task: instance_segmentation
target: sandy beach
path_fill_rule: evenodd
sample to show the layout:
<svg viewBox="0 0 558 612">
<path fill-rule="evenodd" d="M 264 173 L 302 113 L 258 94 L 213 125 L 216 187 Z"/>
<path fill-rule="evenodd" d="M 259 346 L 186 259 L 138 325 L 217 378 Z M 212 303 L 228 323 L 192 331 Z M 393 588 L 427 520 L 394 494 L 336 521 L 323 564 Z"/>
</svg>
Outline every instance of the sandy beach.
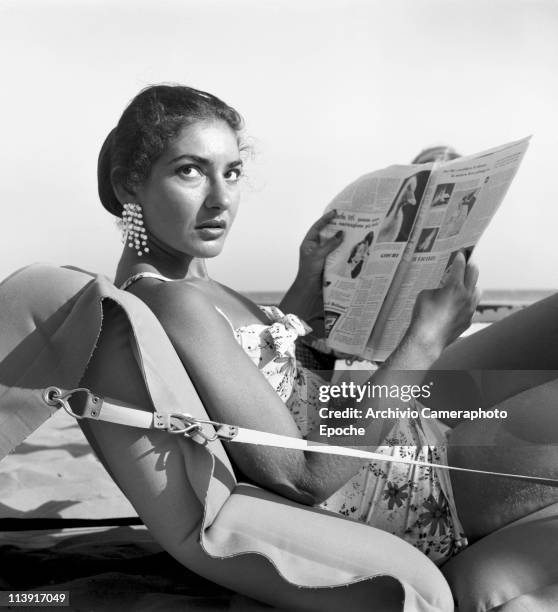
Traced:
<svg viewBox="0 0 558 612">
<path fill-rule="evenodd" d="M 69 591 L 71 610 L 130 610 L 146 612 L 161 610 L 225 610 L 236 611 L 267 610 L 271 608 L 218 586 L 190 572 L 163 551 L 144 526 L 94 527 L 37 529 L 45 519 L 64 519 L 68 525 L 84 519 L 121 519 L 138 517 L 133 508 L 93 454 L 76 421 L 61 409 L 0 463 L 0 590 L 20 590 L 40 589 Z"/>
</svg>

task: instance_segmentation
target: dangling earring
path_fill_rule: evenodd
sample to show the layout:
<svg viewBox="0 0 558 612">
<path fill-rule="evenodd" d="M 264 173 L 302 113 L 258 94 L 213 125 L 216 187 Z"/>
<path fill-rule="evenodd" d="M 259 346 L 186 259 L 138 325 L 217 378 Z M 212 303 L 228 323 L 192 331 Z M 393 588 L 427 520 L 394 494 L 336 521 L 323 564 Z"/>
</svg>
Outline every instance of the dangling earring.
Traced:
<svg viewBox="0 0 558 612">
<path fill-rule="evenodd" d="M 123 205 L 122 220 L 122 242 L 128 242 L 128 247 L 136 249 L 138 256 L 142 256 L 143 253 L 148 253 L 149 249 L 147 246 L 147 236 L 144 225 L 141 205 L 134 203 L 126 203 Z"/>
</svg>

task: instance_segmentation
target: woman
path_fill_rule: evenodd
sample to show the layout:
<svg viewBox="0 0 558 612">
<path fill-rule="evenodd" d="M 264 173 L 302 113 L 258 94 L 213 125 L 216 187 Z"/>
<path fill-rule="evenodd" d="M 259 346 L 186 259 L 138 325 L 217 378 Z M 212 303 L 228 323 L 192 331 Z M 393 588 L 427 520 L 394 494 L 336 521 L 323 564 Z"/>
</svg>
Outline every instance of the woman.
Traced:
<svg viewBox="0 0 558 612">
<path fill-rule="evenodd" d="M 379 233 L 378 242 L 404 242 L 408 240 L 415 218 L 417 211 L 418 203 L 420 202 L 429 173 L 428 171 L 422 171 L 405 179 L 398 191 L 387 213 Z"/>
<path fill-rule="evenodd" d="M 142 91 L 130 104 L 102 147 L 99 163 L 99 193 L 103 204 L 111 213 L 123 218 L 126 241 L 114 282 L 142 299 L 159 318 L 213 420 L 295 437 L 313 436 L 318 424 L 316 390 L 323 380 L 313 373 L 298 367 L 294 355 L 294 341 L 309 330 L 299 318 L 311 318 L 320 302 L 321 278 L 325 257 L 342 242 L 339 235 L 321 244 L 318 233 L 334 215 L 323 217 L 311 229 L 301 245 L 298 277 L 281 303 L 281 309 L 293 314 L 285 316 L 279 309 L 263 309 L 208 276 L 204 260 L 220 254 L 239 205 L 239 182 L 242 175 L 241 119 L 237 112 L 210 94 L 179 86 L 155 86 Z M 385 467 L 358 460 L 267 447 L 236 444 L 228 449 L 235 467 L 245 478 L 295 501 L 310 505 L 320 504 L 341 514 L 350 515 L 355 491 L 360 495 L 358 520 L 381 526 L 403 536 L 439 563 L 447 558 L 463 540 L 463 533 L 477 538 L 520 516 L 558 499 L 554 489 L 540 487 L 537 498 L 522 498 L 502 515 L 503 500 L 484 489 L 480 498 L 467 476 L 458 475 L 451 484 L 445 471 L 425 469 L 385 474 Z M 417 382 L 423 378 L 419 371 L 445 364 L 441 354 L 468 326 L 478 300 L 477 270 L 458 254 L 442 288 L 419 295 L 411 323 L 399 346 L 373 377 L 376 384 L 388 381 L 394 370 L 416 371 Z M 443 446 L 425 449 L 420 424 L 383 420 L 368 425 L 366 443 L 374 448 L 401 445 L 420 447 L 418 458 L 443 459 Z M 474 462 L 468 446 L 487 433 L 466 422 L 453 430 L 461 445 L 450 457 L 450 462 L 467 465 Z M 494 392 L 493 404 L 513 393 L 519 382 L 513 378 L 500 395 Z M 527 457 L 525 469 L 536 472 L 542 464 Z M 453 504 L 452 485 L 467 492 Z M 103 423 L 90 423 L 96 435 L 103 436 Z M 464 357 L 450 350 L 447 364 Z M 550 448 L 543 459 L 547 462 L 557 454 Z M 478 510 L 489 505 L 492 513 L 487 517 Z M 520 494 L 528 490 L 524 485 L 513 483 Z M 373 493 L 380 483 L 380 495 Z M 485 453 L 487 462 L 495 458 Z"/>
</svg>

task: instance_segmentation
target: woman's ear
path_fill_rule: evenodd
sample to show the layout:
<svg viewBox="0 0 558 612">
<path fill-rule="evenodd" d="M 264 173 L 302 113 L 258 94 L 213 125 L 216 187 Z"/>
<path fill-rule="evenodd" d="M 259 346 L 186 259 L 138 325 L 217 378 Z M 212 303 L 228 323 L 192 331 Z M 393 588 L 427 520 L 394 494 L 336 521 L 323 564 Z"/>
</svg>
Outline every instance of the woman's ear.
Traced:
<svg viewBox="0 0 558 612">
<path fill-rule="evenodd" d="M 121 181 L 118 180 L 115 172 L 113 172 L 111 176 L 111 183 L 115 194 L 117 198 L 121 205 L 123 205 L 131 201 L 135 202 L 136 194 L 134 191 L 123 185 Z"/>
</svg>

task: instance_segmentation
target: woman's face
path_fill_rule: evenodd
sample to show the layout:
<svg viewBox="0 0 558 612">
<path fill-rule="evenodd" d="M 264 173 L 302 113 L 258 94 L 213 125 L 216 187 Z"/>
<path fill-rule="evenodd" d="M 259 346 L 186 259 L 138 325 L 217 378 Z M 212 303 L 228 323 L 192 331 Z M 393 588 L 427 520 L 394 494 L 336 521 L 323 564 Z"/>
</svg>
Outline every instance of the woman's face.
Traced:
<svg viewBox="0 0 558 612">
<path fill-rule="evenodd" d="M 154 163 L 149 178 L 136 190 L 137 202 L 143 206 L 144 223 L 150 239 L 165 249 L 194 257 L 213 257 L 219 254 L 235 217 L 239 201 L 239 182 L 242 166 L 236 133 L 224 122 L 216 120 L 197 122 L 183 128 L 179 134 L 169 145 L 161 157 Z"/>
</svg>

